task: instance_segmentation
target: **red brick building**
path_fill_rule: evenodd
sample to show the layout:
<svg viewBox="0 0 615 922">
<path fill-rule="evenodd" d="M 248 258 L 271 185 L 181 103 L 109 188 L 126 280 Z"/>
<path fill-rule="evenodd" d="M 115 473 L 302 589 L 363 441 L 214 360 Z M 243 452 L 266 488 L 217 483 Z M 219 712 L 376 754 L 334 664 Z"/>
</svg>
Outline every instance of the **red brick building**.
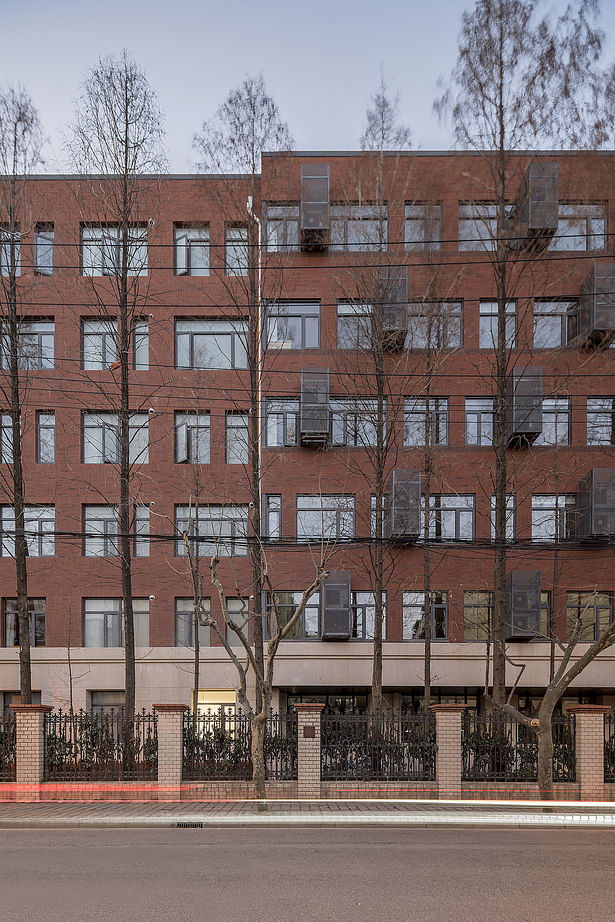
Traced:
<svg viewBox="0 0 615 922">
<path fill-rule="evenodd" d="M 429 545 L 432 631 L 432 683 L 436 699 L 479 702 L 485 674 L 485 643 L 493 582 L 493 446 L 494 343 L 497 322 L 492 258 L 496 223 L 489 159 L 476 153 L 375 154 L 266 154 L 256 190 L 246 176 L 175 176 L 143 181 L 140 222 L 132 233 L 137 319 L 131 380 L 133 417 L 134 581 L 138 703 L 191 701 L 193 651 L 189 578 L 178 530 L 198 494 L 200 547 L 206 585 L 213 539 L 221 542 L 220 572 L 237 612 L 250 603 L 250 567 L 244 530 L 248 514 L 245 230 L 248 195 L 262 225 L 262 405 L 263 519 L 269 571 L 281 607 L 312 580 L 322 534 L 342 591 L 341 612 L 326 611 L 322 593 L 311 600 L 293 639 L 283 642 L 275 668 L 280 704 L 314 694 L 346 708 L 366 706 L 371 680 L 374 600 L 371 564 L 376 511 L 373 501 L 374 379 L 367 350 L 374 286 L 388 280 L 387 411 L 384 690 L 396 706 L 418 708 L 422 694 L 424 550 Z M 511 594 L 510 660 L 526 664 L 518 688 L 521 707 L 543 688 L 550 672 L 550 630 L 565 639 L 569 621 L 581 612 L 584 644 L 613 618 L 615 506 L 615 379 L 610 340 L 615 333 L 615 264 L 610 233 L 615 200 L 612 153 L 555 153 L 511 158 L 509 367 L 520 409 L 510 411 L 508 565 Z M 19 246 L 25 394 L 23 424 L 32 622 L 33 685 L 44 703 L 66 706 L 71 684 L 74 707 L 121 702 L 123 683 L 120 573 L 117 558 L 117 333 L 114 324 L 114 255 L 120 230 L 99 219 L 92 180 L 76 177 L 32 178 Z M 12 448 L 3 416 L 0 690 L 7 706 L 18 691 L 10 504 L 6 476 Z M 237 676 L 213 631 L 202 628 L 200 701 L 211 704 L 233 702 Z M 583 673 L 569 693 L 574 700 L 613 703 L 613 654 L 607 651 Z M 430 444 L 429 535 L 423 535 L 420 495 L 425 489 L 426 432 Z M 211 610 L 224 622 L 212 587 Z"/>
</svg>

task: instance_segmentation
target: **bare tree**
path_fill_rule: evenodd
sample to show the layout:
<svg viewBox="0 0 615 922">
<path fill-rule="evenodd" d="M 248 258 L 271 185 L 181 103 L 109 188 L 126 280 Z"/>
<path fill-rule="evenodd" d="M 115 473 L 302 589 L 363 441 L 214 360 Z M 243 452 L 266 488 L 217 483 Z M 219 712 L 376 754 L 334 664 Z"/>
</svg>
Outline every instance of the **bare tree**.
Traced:
<svg viewBox="0 0 615 922">
<path fill-rule="evenodd" d="M 463 14 L 458 59 L 445 92 L 435 103 L 436 112 L 450 118 L 458 144 L 483 152 L 488 182 L 480 181 L 482 202 L 489 197 L 495 206 L 492 224 L 484 222 L 497 296 L 497 329 L 493 378 L 495 386 L 494 477 L 495 509 L 493 677 L 493 696 L 498 705 L 505 702 L 505 622 L 507 453 L 506 413 L 507 409 L 507 378 L 510 367 L 511 342 L 507 330 L 507 305 L 531 260 L 519 252 L 523 245 L 513 231 L 511 240 L 510 203 L 518 197 L 521 180 L 513 151 L 540 148 L 550 142 L 576 145 L 592 136 L 594 127 L 581 117 L 589 114 L 585 105 L 601 44 L 601 34 L 592 22 L 597 8 L 595 0 L 582 0 L 569 6 L 554 22 L 538 16 L 536 0 L 477 0 L 473 11 Z"/>
<path fill-rule="evenodd" d="M 24 312 L 27 306 L 27 279 L 21 279 L 21 238 L 32 226 L 31 204 L 29 200 L 29 177 L 41 160 L 42 134 L 38 113 L 29 95 L 21 88 L 8 87 L 0 95 L 0 291 L 2 320 L 1 351 L 2 366 L 0 390 L 9 409 L 11 424 L 11 459 L 10 473 L 4 485 L 13 505 L 15 526 L 14 553 L 16 573 L 17 616 L 19 639 L 20 691 L 22 704 L 32 703 L 28 593 L 28 552 L 25 515 L 26 491 L 23 466 L 22 440 L 25 421 L 24 405 L 26 400 L 28 359 L 20 343 Z"/>
<path fill-rule="evenodd" d="M 410 128 L 400 123 L 399 118 L 399 110 L 400 94 L 391 95 L 390 89 L 384 78 L 384 73 L 381 68 L 380 85 L 371 98 L 369 107 L 366 112 L 366 127 L 360 139 L 361 150 L 382 151 L 397 151 L 410 149 L 412 145 L 412 136 Z"/>
<path fill-rule="evenodd" d="M 117 411 L 119 416 L 118 465 L 119 474 L 118 539 L 121 570 L 125 656 L 125 697 L 127 715 L 133 714 L 135 706 L 135 662 L 132 590 L 131 507 L 131 441 L 130 424 L 132 412 L 130 378 L 132 349 L 147 295 L 147 229 L 152 226 L 157 178 L 167 165 L 162 150 L 163 132 L 161 115 L 155 95 L 142 71 L 125 50 L 119 58 L 105 57 L 91 69 L 82 87 L 68 146 L 73 169 L 90 177 L 86 187 L 88 213 L 83 217 L 91 224 L 93 211 L 99 238 L 83 246 L 84 274 L 90 275 L 95 302 L 104 316 L 116 315 L 118 376 Z M 100 285 L 95 276 L 108 275 L 111 284 Z"/>
</svg>

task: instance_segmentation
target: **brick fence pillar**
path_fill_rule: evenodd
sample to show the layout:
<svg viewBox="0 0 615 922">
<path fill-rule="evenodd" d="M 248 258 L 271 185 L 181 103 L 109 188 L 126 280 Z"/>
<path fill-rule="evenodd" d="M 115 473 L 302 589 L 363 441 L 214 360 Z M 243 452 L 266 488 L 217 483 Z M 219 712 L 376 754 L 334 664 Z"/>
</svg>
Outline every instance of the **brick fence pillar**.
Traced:
<svg viewBox="0 0 615 922">
<path fill-rule="evenodd" d="M 430 706 L 435 715 L 436 721 L 436 781 L 439 799 L 459 799 L 461 794 L 462 755 L 461 744 L 461 718 L 466 705 L 462 704 L 439 704 Z"/>
<path fill-rule="evenodd" d="M 321 712 L 324 705 L 320 703 L 298 703 L 294 705 L 298 716 L 298 798 L 314 799 L 321 797 Z"/>
<path fill-rule="evenodd" d="M 166 787 L 177 788 L 181 785 L 183 764 L 183 726 L 184 716 L 187 706 L 178 704 L 155 704 L 153 706 L 157 714 L 158 764 L 158 781 L 159 787 Z"/>
<path fill-rule="evenodd" d="M 576 778 L 580 788 L 580 799 L 593 801 L 605 799 L 604 776 L 604 716 L 612 711 L 610 706 L 594 705 L 574 705 L 566 708 L 567 712 L 575 715 Z"/>
<path fill-rule="evenodd" d="M 45 715 L 52 710 L 52 706 L 40 705 L 15 705 L 11 706 L 16 716 L 16 784 L 27 786 L 38 786 L 43 781 L 44 771 L 44 723 Z"/>
</svg>

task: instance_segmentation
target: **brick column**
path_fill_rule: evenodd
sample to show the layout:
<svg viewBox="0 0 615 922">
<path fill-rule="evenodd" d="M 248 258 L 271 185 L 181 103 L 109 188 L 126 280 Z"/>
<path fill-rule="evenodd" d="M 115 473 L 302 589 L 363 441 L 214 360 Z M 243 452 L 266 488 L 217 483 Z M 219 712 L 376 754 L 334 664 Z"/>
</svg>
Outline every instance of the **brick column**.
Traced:
<svg viewBox="0 0 615 922">
<path fill-rule="evenodd" d="M 436 781 L 439 799 L 459 799 L 461 794 L 462 755 L 461 750 L 461 718 L 466 705 L 462 704 L 437 704 L 429 707 L 435 713 L 436 723 Z"/>
<path fill-rule="evenodd" d="M 44 769 L 44 719 L 46 714 L 52 710 L 52 706 L 40 705 L 20 705 L 11 706 L 16 715 L 16 781 L 19 785 L 30 786 L 38 786 L 43 781 Z"/>
<path fill-rule="evenodd" d="M 183 757 L 183 718 L 188 706 L 177 704 L 155 704 L 153 706 L 157 714 L 158 764 L 158 781 L 159 787 L 176 788 L 180 786 L 182 779 Z"/>
<path fill-rule="evenodd" d="M 298 798 L 315 799 L 320 798 L 321 794 L 321 712 L 324 705 L 320 703 L 298 703 L 294 705 L 298 716 Z"/>
<path fill-rule="evenodd" d="M 580 787 L 580 800 L 600 801 L 605 799 L 604 778 L 604 716 L 612 711 L 610 706 L 594 705 L 574 705 L 566 708 L 567 712 L 575 715 L 576 779 Z"/>
</svg>

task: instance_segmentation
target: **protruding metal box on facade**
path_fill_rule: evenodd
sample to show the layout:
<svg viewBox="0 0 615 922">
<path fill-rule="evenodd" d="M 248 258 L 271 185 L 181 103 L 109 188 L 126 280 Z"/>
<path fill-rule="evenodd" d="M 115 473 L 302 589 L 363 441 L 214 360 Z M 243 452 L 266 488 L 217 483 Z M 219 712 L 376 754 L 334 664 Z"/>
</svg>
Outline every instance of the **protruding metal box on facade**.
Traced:
<svg viewBox="0 0 615 922">
<path fill-rule="evenodd" d="M 508 573 L 506 580 L 506 640 L 510 641 L 527 640 L 539 634 L 541 618 L 541 571 L 526 571 L 516 570 Z"/>
<path fill-rule="evenodd" d="M 407 266 L 386 266 L 380 268 L 380 294 L 383 306 L 382 316 L 383 332 L 383 346 L 390 351 L 399 351 L 404 348 L 406 338 L 408 322 L 408 271 Z"/>
<path fill-rule="evenodd" d="M 321 636 L 322 640 L 349 640 L 351 635 L 351 606 L 350 571 L 331 571 L 328 577 L 322 584 L 322 615 Z"/>
<path fill-rule="evenodd" d="M 579 536 L 585 539 L 606 540 L 615 535 L 615 468 L 593 468 L 581 482 L 579 486 Z"/>
<path fill-rule="evenodd" d="M 529 165 L 524 178 L 518 205 L 516 226 L 519 248 L 540 252 L 546 249 L 557 231 L 559 202 L 558 185 L 558 163 L 553 161 L 544 162 L 538 159 Z"/>
<path fill-rule="evenodd" d="M 301 371 L 300 418 L 300 440 L 302 445 L 321 447 L 328 443 L 330 423 L 329 394 L 329 369 L 319 368 Z"/>
<path fill-rule="evenodd" d="M 615 337 L 615 262 L 603 262 L 594 264 L 590 273 L 582 285 L 579 324 L 579 333 L 582 343 L 590 346 L 603 345 L 609 345 Z"/>
<path fill-rule="evenodd" d="M 300 212 L 301 246 L 303 250 L 312 251 L 324 250 L 328 247 L 330 236 L 330 214 L 329 165 L 320 163 L 301 165 L 301 205 Z"/>
<path fill-rule="evenodd" d="M 420 536 L 421 500 L 421 473 L 418 471 L 395 469 L 391 473 L 388 493 L 385 500 L 385 514 L 384 529 L 386 538 L 395 540 L 408 541 L 416 540 Z"/>
<path fill-rule="evenodd" d="M 507 442 L 509 447 L 525 447 L 534 442 L 542 431 L 542 403 L 543 397 L 542 374 L 542 367 L 528 367 L 521 369 L 513 369 L 507 378 Z"/>
</svg>

